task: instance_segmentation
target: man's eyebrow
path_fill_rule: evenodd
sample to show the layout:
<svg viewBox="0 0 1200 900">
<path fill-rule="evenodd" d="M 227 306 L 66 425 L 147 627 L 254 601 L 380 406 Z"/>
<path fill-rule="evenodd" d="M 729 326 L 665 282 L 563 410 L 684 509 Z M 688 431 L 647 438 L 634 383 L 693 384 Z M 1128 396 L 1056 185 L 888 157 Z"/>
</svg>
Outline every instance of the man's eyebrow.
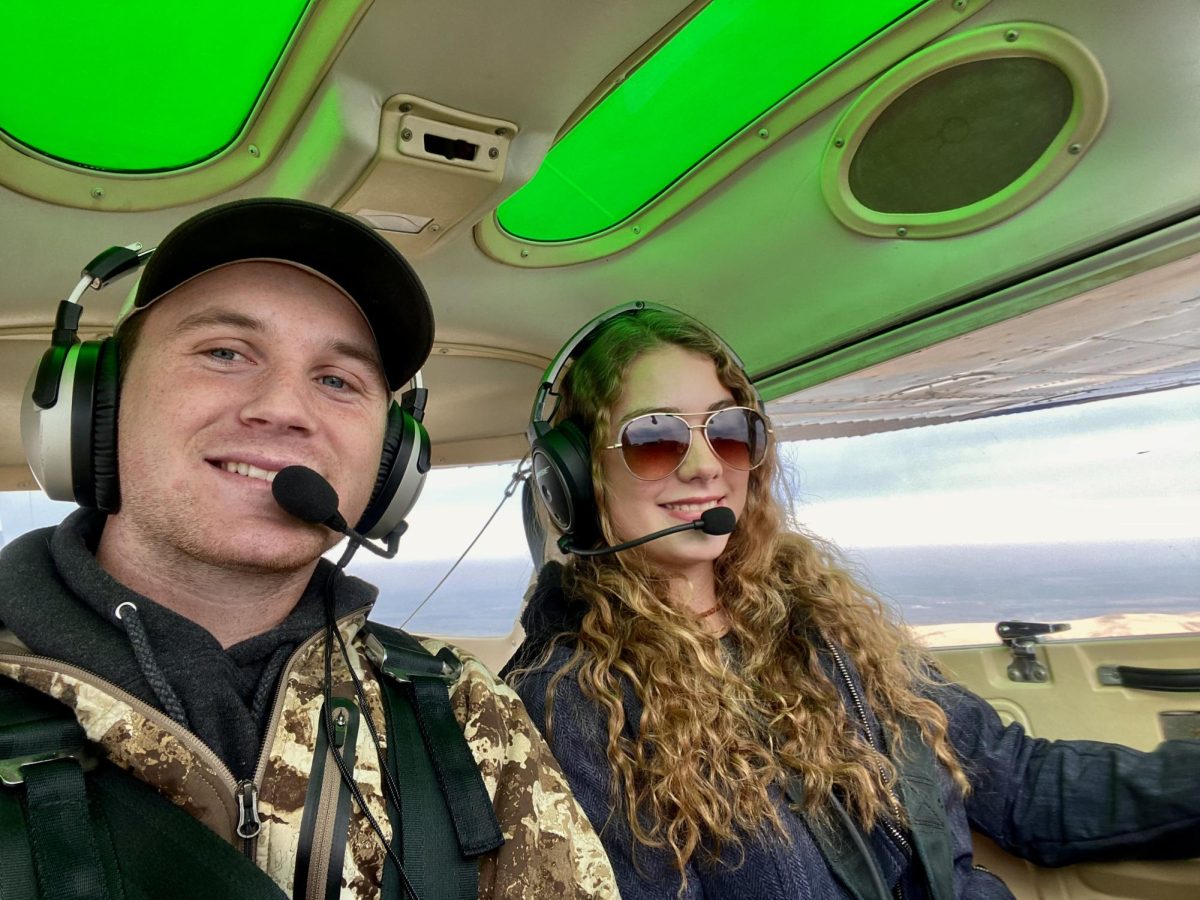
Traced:
<svg viewBox="0 0 1200 900">
<path fill-rule="evenodd" d="M 344 356 L 363 363 L 379 374 L 381 378 L 385 381 L 381 360 L 378 354 L 358 343 L 346 341 L 337 340 L 330 342 L 327 346 L 328 350 L 335 354 Z"/>
<path fill-rule="evenodd" d="M 212 326 L 229 326 L 259 332 L 265 331 L 266 326 L 262 320 L 246 314 L 232 310 L 210 309 L 194 313 L 182 319 L 175 327 L 176 334 L 183 334 Z"/>
</svg>

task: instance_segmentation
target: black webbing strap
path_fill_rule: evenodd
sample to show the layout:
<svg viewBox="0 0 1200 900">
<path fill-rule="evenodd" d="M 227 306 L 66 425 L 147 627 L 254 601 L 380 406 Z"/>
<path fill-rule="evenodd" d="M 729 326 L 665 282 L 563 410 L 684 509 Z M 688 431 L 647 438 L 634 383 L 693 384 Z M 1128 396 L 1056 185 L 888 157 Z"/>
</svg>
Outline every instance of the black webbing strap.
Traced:
<svg viewBox="0 0 1200 900">
<path fill-rule="evenodd" d="M 450 704 L 449 685 L 461 672 L 461 662 L 447 649 L 434 657 L 410 634 L 375 623 L 368 623 L 368 649 L 372 658 L 387 677 L 383 679 L 395 751 L 389 753 L 402 791 L 401 827 L 404 865 L 410 877 L 431 858 L 432 847 L 431 832 L 420 809 L 445 809 L 453 829 L 437 842 L 453 846 L 455 855 L 469 864 L 472 879 L 476 879 L 476 857 L 499 847 L 504 839 L 482 777 Z M 420 804 L 407 799 L 415 794 L 424 798 Z M 441 803 L 429 802 L 437 793 Z"/>
<path fill-rule="evenodd" d="M 82 767 L 77 759 L 62 758 L 25 767 L 27 823 L 35 867 L 44 900 L 107 900 L 108 894 L 103 868 L 91 827 Z"/>
<path fill-rule="evenodd" d="M 919 728 L 906 718 L 901 726 L 905 753 L 894 761 L 898 771 L 901 797 L 917 852 L 923 866 L 933 900 L 954 900 L 953 874 L 953 854 L 948 821 L 944 807 L 937 771 L 937 764 L 932 751 L 925 743 Z"/>
<path fill-rule="evenodd" d="M 318 714 L 316 741 L 297 846 L 296 864 L 293 879 L 293 897 L 341 897 L 341 882 L 347 844 L 352 793 L 344 786 L 333 753 L 339 753 L 347 770 L 353 773 L 356 762 L 356 749 L 360 715 L 352 699 L 335 695 L 331 699 L 331 717 L 334 724 L 333 744 L 329 742 L 324 722 L 324 706 Z M 325 856 L 326 883 L 309 891 L 315 853 Z M 329 805 L 325 795 L 330 784 L 336 785 L 333 821 L 331 827 L 328 821 Z M 320 847 L 313 846 L 319 837 L 325 839 Z"/>
<path fill-rule="evenodd" d="M 828 818 L 819 819 L 803 812 L 804 790 L 800 777 L 794 774 L 786 783 L 785 792 L 792 806 L 805 821 L 823 858 L 854 900 L 891 900 L 875 857 L 857 825 L 837 799 L 833 797 Z"/>
<path fill-rule="evenodd" d="M 461 854 L 449 808 L 422 737 L 412 702 L 402 691 L 400 685 L 388 678 L 381 679 L 388 721 L 388 763 L 401 794 L 400 815 L 392 815 L 394 848 L 401 857 L 408 879 L 420 900 L 470 900 L 478 896 L 478 867 L 476 861 Z M 398 875 L 392 867 L 386 867 L 383 897 L 402 897 Z"/>
<path fill-rule="evenodd" d="M 936 761 L 915 724 L 906 720 L 901 724 L 905 754 L 895 761 L 901 797 L 911 835 L 933 900 L 953 900 L 953 857 L 947 820 L 938 779 Z M 826 862 L 856 900 L 887 900 L 889 895 L 876 860 L 859 827 L 835 798 L 829 820 L 818 822 L 801 812 Z M 786 794 L 795 809 L 802 810 L 804 794 L 803 785 L 798 776 L 793 776 L 786 786 Z"/>
<path fill-rule="evenodd" d="M 86 737 L 69 711 L 56 701 L 4 678 L 0 682 L 0 772 L 7 809 L 3 817 L 10 822 L 15 821 L 14 799 L 20 812 L 20 792 L 24 792 L 24 823 L 17 833 L 0 833 L 0 858 L 14 867 L 18 884 L 29 882 L 29 864 L 15 861 L 22 852 L 29 852 L 41 895 L 44 900 L 105 900 L 109 897 L 103 867 L 90 823 L 82 763 Z M 0 897 L 21 896 L 3 871 L 5 887 Z"/>
<path fill-rule="evenodd" d="M 287 896 L 245 856 L 204 825 L 133 776 L 103 761 L 94 767 L 84 752 L 84 735 L 71 710 L 39 692 L 0 675 L 0 775 L 6 783 L 0 785 L 0 900 L 56 900 L 60 898 L 169 897 L 173 900 L 206 900 L 213 897 L 276 900 Z"/>
</svg>

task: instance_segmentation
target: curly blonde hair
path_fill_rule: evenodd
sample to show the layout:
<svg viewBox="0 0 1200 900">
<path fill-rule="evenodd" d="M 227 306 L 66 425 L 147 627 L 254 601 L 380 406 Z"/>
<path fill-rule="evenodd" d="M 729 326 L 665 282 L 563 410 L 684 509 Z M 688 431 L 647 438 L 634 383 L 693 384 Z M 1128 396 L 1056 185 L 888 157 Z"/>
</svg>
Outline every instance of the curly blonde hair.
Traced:
<svg viewBox="0 0 1200 900">
<path fill-rule="evenodd" d="M 869 830 L 884 815 L 901 815 L 888 786 L 898 777 L 892 762 L 861 739 L 821 661 L 825 639 L 842 649 L 860 673 L 866 702 L 875 713 L 894 751 L 901 747 L 900 721 L 910 719 L 965 794 L 968 784 L 948 740 L 945 712 L 922 693 L 936 665 L 877 597 L 851 577 L 831 545 L 791 524 L 774 492 L 780 469 L 774 446 L 763 465 L 750 472 L 746 507 L 725 549 L 714 563 L 716 588 L 739 659 L 734 663 L 699 619 L 671 602 L 671 578 L 638 551 L 592 558 L 574 557 L 564 573 L 563 590 L 587 602 L 578 634 L 559 636 L 575 643 L 572 658 L 555 672 L 547 687 L 547 731 L 552 733 L 554 694 L 563 677 L 576 677 L 583 692 L 607 714 L 607 756 L 614 772 L 612 807 L 627 818 L 636 840 L 646 846 L 669 848 L 681 873 L 691 859 L 715 860 L 726 846 L 741 847 L 741 835 L 784 830 L 768 791 L 794 772 L 805 784 L 806 812 L 819 818 L 827 813 L 826 800 L 835 788 L 856 820 Z M 757 406 L 757 394 L 724 343 L 696 321 L 668 310 L 649 309 L 607 321 L 566 375 L 556 420 L 573 419 L 587 434 L 607 438 L 629 365 L 649 350 L 672 344 L 712 359 L 720 381 L 741 405 Z M 592 474 L 603 542 L 615 543 L 601 470 L 602 438 L 592 443 Z M 631 689 L 642 707 L 641 721 L 626 724 L 622 696 Z"/>
</svg>

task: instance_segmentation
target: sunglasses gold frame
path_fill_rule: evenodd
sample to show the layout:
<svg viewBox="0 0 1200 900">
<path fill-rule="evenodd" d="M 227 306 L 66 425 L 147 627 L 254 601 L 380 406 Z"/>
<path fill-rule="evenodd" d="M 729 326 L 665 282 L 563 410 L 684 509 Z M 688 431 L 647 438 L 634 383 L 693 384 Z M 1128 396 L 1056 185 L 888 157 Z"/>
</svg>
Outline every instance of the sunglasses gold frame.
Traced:
<svg viewBox="0 0 1200 900">
<path fill-rule="evenodd" d="M 774 434 L 770 418 L 763 412 L 753 407 L 738 405 L 714 410 L 688 413 L 660 411 L 643 413 L 624 422 L 617 431 L 617 443 L 603 446 L 603 450 L 624 450 L 623 438 L 628 428 L 637 421 L 654 416 L 667 416 L 678 419 L 688 428 L 688 444 L 687 449 L 673 469 L 661 476 L 649 478 L 637 474 L 630 465 L 624 453 L 622 453 L 622 462 L 631 475 L 641 481 L 658 481 L 668 477 L 675 472 L 684 464 L 692 447 L 692 432 L 699 429 L 703 432 L 705 442 L 713 456 L 723 464 L 739 471 L 751 471 L 761 466 L 774 439 Z M 767 436 L 762 458 L 747 468 L 743 469 L 728 462 L 713 447 L 707 431 L 708 426 L 717 415 L 735 410 L 742 410 L 756 414 L 762 420 Z M 698 424 L 690 424 L 684 417 L 706 415 L 705 421 Z"/>
</svg>

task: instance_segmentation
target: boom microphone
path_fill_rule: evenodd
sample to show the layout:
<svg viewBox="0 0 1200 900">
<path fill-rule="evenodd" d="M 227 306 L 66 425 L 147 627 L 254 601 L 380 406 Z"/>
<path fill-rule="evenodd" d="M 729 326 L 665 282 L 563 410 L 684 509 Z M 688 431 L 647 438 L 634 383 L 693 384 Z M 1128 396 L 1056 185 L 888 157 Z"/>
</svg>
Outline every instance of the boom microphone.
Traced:
<svg viewBox="0 0 1200 900">
<path fill-rule="evenodd" d="M 672 534 L 695 530 L 700 530 L 709 535 L 719 536 L 731 533 L 736 525 L 736 516 L 729 507 L 715 507 L 704 511 L 698 519 L 692 522 L 675 526 L 615 545 L 593 549 L 585 549 L 574 546 L 565 536 L 559 542 L 559 547 L 562 552 L 588 557 L 623 551 Z"/>
<path fill-rule="evenodd" d="M 271 483 L 274 500 L 289 514 L 305 522 L 323 525 L 348 537 L 354 546 L 364 546 L 373 553 L 389 559 L 396 555 L 399 539 L 403 529 L 399 529 L 388 537 L 386 550 L 380 549 L 350 527 L 338 510 L 338 495 L 330 483 L 316 471 L 301 465 L 293 465 L 280 470 Z"/>
<path fill-rule="evenodd" d="M 348 526 L 345 520 L 338 511 L 338 496 L 331 484 L 314 470 L 301 465 L 292 465 L 279 471 L 272 482 L 272 493 L 277 503 L 289 514 L 306 522 L 326 525 L 332 529 L 343 533 Z"/>
</svg>

